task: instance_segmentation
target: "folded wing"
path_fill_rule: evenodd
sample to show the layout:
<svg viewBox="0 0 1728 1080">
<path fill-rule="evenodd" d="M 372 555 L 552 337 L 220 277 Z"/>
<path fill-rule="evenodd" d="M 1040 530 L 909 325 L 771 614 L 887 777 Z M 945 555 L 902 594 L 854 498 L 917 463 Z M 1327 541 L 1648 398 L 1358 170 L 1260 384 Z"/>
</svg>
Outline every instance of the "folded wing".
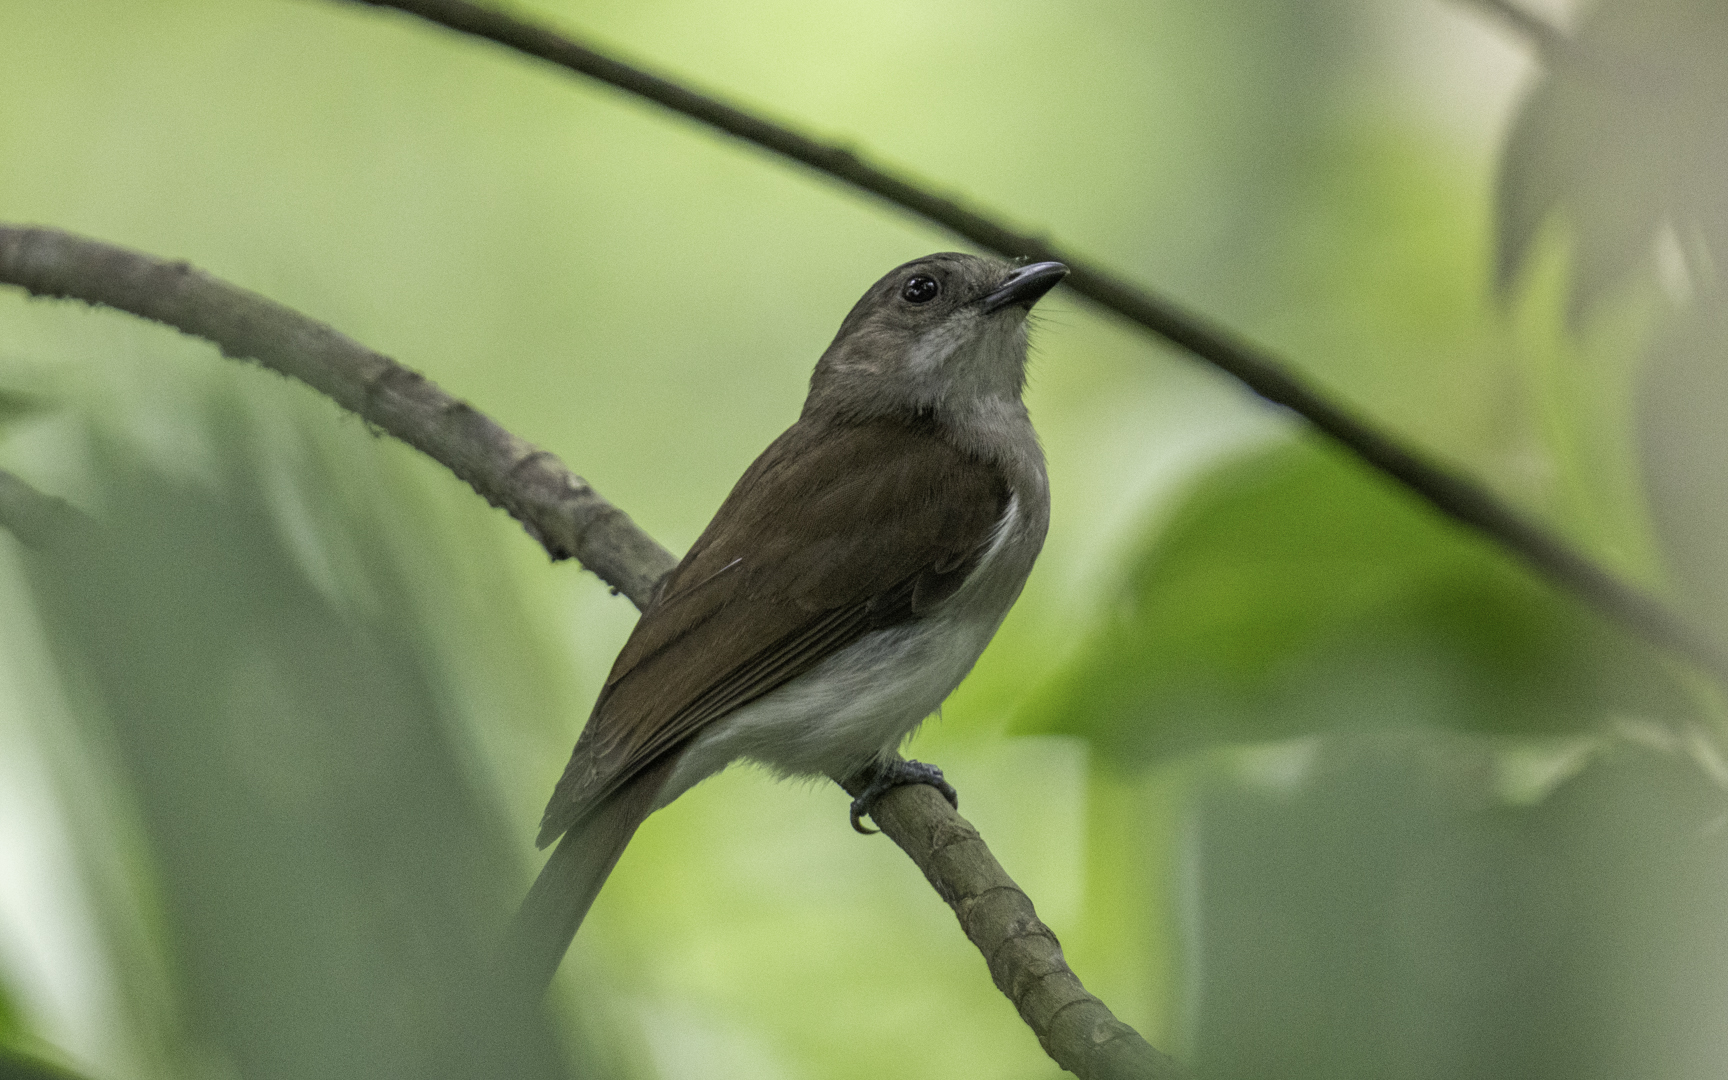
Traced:
<svg viewBox="0 0 1728 1080">
<path fill-rule="evenodd" d="M 870 632 L 919 619 L 953 595 L 977 566 L 1009 504 L 1009 484 L 994 466 L 953 448 L 930 421 L 882 421 L 844 427 L 801 421 L 772 444 L 741 478 L 703 535 L 662 585 L 620 654 L 544 815 L 538 843 L 543 847 L 591 814 L 606 797 L 721 717 L 793 679 Z"/>
</svg>

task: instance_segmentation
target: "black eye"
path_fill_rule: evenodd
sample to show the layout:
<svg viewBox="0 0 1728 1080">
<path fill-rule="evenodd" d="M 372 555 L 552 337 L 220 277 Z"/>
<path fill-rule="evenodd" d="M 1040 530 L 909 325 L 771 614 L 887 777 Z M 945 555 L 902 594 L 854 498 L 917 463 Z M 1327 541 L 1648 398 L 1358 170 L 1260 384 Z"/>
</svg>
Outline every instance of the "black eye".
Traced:
<svg viewBox="0 0 1728 1080">
<path fill-rule="evenodd" d="M 908 279 L 902 287 L 901 295 L 904 300 L 914 304 L 923 304 L 935 299 L 940 293 L 940 284 L 930 276 L 919 275 Z"/>
</svg>

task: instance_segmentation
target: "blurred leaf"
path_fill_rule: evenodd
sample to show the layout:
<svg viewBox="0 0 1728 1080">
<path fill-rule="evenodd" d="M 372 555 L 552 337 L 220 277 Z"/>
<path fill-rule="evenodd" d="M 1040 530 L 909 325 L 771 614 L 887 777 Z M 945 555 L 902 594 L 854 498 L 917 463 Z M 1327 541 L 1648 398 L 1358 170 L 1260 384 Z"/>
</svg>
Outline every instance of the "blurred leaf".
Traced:
<svg viewBox="0 0 1728 1080">
<path fill-rule="evenodd" d="M 19 542 L 29 547 L 41 547 L 53 544 L 69 530 L 77 528 L 83 523 L 83 515 L 65 501 L 35 490 L 19 478 L 0 468 L 0 528 L 12 534 Z"/>
<path fill-rule="evenodd" d="M 1625 741 L 1610 743 L 1591 764 L 1532 807 L 1506 807 L 1494 799 L 1495 751 L 1487 739 L 1408 730 L 1327 737 L 1312 747 L 1284 747 L 1282 767 L 1215 770 L 1192 804 L 1187 941 L 1197 1010 L 1192 1061 L 1207 1080 L 1289 1077 L 1293 1080 L 1422 1080 L 1469 1076 L 1604 1080 L 1637 1076 L 1705 1080 L 1719 1076 L 1728 1036 L 1719 1019 L 1728 1004 L 1728 857 L 1728 804 L 1720 787 L 1683 755 Z"/>
<path fill-rule="evenodd" d="M 1557 211 L 1567 217 L 1576 237 L 1573 310 L 1581 313 L 1650 254 L 1657 228 L 1672 224 L 1683 247 L 1702 242 L 1718 260 L 1728 249 L 1728 55 L 1728 9 L 1715 0 L 1602 0 L 1583 17 L 1569 54 L 1549 58 L 1548 71 L 1527 96 L 1508 134 L 1500 169 L 1498 211 L 1498 281 L 1504 291 L 1518 278 L 1542 222 Z"/>
<path fill-rule="evenodd" d="M 1728 635 L 1728 380 L 1728 311 L 1700 308 L 1686 314 L 1652 345 L 1640 376 L 1637 419 L 1645 491 L 1655 531 L 1681 603 L 1720 635 Z"/>
<path fill-rule="evenodd" d="M 0 432 L 4 432 L 7 426 L 19 420 L 45 412 L 52 406 L 45 398 L 23 392 L 0 387 Z"/>
<path fill-rule="evenodd" d="M 15 1050 L 5 1047 L 0 1038 L 0 1080 L 83 1080 L 77 1074 Z"/>
<path fill-rule="evenodd" d="M 1081 648 L 1067 669 L 1021 713 L 1023 728 L 1086 735 L 1112 760 L 1141 764 L 1206 744 L 1272 739 L 1342 727 L 1424 724 L 1484 731 L 1571 733 L 1616 712 L 1687 713 L 1687 702 L 1661 659 L 1504 560 L 1503 556 L 1332 449 L 1301 441 L 1279 445 L 1224 467 L 1201 483 L 1165 526 L 1149 535 L 1104 628 Z"/>
<path fill-rule="evenodd" d="M 0 983 L 0 1050 L 16 1046 L 23 1033 L 23 1028 L 15 1007 L 4 985 Z M 0 1065 L 0 1075 L 4 1075 L 4 1065 Z"/>
<path fill-rule="evenodd" d="M 260 461 L 252 432 L 230 401 L 203 416 L 217 472 L 200 480 L 166 475 L 125 445 L 98 437 L 91 455 L 105 518 L 30 561 L 32 587 L 69 685 L 82 689 L 83 717 L 95 737 L 112 748 L 147 838 L 150 875 L 185 1016 L 202 1047 L 250 1080 L 313 1077 L 557 1077 L 561 1059 L 536 1001 L 515 993 L 495 969 L 494 950 L 520 878 L 453 736 L 454 719 L 381 530 L 390 500 L 346 515 L 315 465 Z"/>
</svg>

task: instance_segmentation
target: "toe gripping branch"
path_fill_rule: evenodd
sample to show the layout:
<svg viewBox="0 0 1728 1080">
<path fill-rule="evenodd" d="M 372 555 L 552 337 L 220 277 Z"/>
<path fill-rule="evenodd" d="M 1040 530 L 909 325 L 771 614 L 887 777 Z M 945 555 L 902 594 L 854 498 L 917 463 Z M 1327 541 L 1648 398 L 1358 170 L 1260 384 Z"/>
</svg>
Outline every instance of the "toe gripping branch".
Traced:
<svg viewBox="0 0 1728 1080">
<path fill-rule="evenodd" d="M 872 811 L 877 801 L 892 788 L 910 784 L 926 784 L 937 789 L 954 808 L 958 809 L 958 796 L 956 791 L 945 779 L 941 770 L 933 765 L 894 757 L 878 761 L 872 766 L 874 773 L 865 789 L 851 802 L 850 819 L 853 829 L 862 834 L 875 834 L 880 831 L 863 825 L 861 819 Z"/>
</svg>

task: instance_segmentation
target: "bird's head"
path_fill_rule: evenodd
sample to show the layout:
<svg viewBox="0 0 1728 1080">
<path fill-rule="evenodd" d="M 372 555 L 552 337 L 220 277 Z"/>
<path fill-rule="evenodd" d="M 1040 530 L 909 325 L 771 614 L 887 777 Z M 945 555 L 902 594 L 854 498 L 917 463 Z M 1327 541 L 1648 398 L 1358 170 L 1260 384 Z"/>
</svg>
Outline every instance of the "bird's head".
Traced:
<svg viewBox="0 0 1728 1080">
<path fill-rule="evenodd" d="M 1058 261 L 1017 266 L 1000 260 L 960 253 L 938 253 L 903 264 L 876 282 L 855 305 L 815 369 L 805 413 L 817 410 L 852 419 L 920 412 L 941 413 L 956 404 L 976 404 L 988 399 L 1018 401 L 1023 384 L 1027 344 L 1026 316 L 1034 304 L 1069 273 Z"/>
</svg>

